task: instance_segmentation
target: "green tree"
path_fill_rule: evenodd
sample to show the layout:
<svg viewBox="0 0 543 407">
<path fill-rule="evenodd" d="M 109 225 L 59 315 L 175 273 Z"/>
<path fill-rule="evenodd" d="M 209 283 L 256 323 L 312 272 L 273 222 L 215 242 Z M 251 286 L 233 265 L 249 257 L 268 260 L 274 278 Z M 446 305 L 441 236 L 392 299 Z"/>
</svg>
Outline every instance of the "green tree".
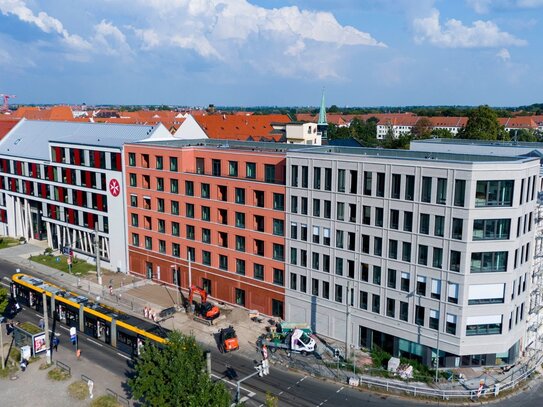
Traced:
<svg viewBox="0 0 543 407">
<path fill-rule="evenodd" d="M 437 138 L 453 138 L 453 134 L 447 129 L 441 128 L 436 128 L 432 130 L 431 135 L 432 137 Z"/>
<path fill-rule="evenodd" d="M 2 315 L 5 311 L 9 303 L 9 297 L 8 293 L 9 293 L 7 289 L 3 287 L 0 287 L 0 315 Z"/>
<path fill-rule="evenodd" d="M 143 400 L 146 406 L 158 406 L 162 407 L 175 406 L 198 407 L 202 406 L 225 407 L 230 406 L 231 400 L 230 394 L 222 382 L 212 382 L 205 370 L 205 361 L 203 355 L 203 350 L 197 343 L 194 337 L 185 335 L 175 330 L 169 335 L 167 345 L 162 349 L 152 344 L 148 344 L 143 347 L 134 369 L 134 377 L 128 380 L 128 384 L 132 391 L 135 398 Z"/>
<path fill-rule="evenodd" d="M 513 129 L 509 131 L 509 136 L 511 140 L 521 141 L 526 142 L 536 142 L 538 141 L 538 137 L 535 131 L 526 129 Z"/>
<path fill-rule="evenodd" d="M 433 128 L 433 123 L 429 118 L 425 117 L 421 117 L 412 128 L 411 133 L 415 139 L 426 139 L 431 137 L 431 133 Z"/>
<path fill-rule="evenodd" d="M 468 113 L 468 121 L 465 127 L 461 128 L 458 134 L 459 138 L 486 140 L 504 140 L 509 138 L 503 127 L 499 124 L 496 112 L 487 105 L 480 106 Z"/>
</svg>

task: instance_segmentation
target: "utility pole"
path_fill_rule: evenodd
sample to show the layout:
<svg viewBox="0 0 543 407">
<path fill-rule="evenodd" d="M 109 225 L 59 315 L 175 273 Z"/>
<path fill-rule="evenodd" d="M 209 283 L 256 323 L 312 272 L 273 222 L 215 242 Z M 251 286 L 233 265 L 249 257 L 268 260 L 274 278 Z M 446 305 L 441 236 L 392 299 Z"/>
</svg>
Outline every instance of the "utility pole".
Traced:
<svg viewBox="0 0 543 407">
<path fill-rule="evenodd" d="M 0 343 L 1 355 L 0 355 L 2 359 L 1 365 L 3 371 L 5 368 L 5 360 L 4 355 L 3 336 L 3 327 L 2 329 L 3 324 L 1 322 L 0 325 Z"/>
<path fill-rule="evenodd" d="M 189 252 L 188 259 L 188 279 L 189 291 L 191 287 L 192 285 L 192 272 L 191 268 L 192 256 Z"/>
<path fill-rule="evenodd" d="M 95 225 L 94 238 L 94 246 L 96 258 L 96 265 L 98 284 L 102 286 L 102 278 L 100 264 L 100 248 L 98 231 L 98 227 L 99 226 Z"/>
<path fill-rule="evenodd" d="M 49 330 L 48 311 L 47 296 L 45 292 L 42 293 L 43 309 L 43 313 L 45 333 L 46 353 L 47 357 L 47 363 L 51 365 L 51 346 L 50 341 Z"/>
</svg>

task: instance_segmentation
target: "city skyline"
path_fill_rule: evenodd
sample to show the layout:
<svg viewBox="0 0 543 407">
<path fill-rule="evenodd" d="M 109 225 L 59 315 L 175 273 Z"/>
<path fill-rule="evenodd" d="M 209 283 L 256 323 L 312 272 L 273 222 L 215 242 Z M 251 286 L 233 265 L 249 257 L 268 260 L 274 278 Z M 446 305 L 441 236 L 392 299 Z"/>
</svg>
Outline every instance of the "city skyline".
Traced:
<svg viewBox="0 0 543 407">
<path fill-rule="evenodd" d="M 18 95 L 11 103 L 155 104 L 202 106 L 210 104 L 236 106 L 317 106 L 324 87 L 328 106 L 476 105 L 511 106 L 539 103 L 543 82 L 537 70 L 541 65 L 541 46 L 537 40 L 542 34 L 540 18 L 543 0 L 477 0 L 445 1 L 339 0 L 332 2 L 319 0 L 139 1 L 130 2 L 103 0 L 89 4 L 52 0 L 43 5 L 29 0 L 0 0 L 0 93 Z"/>
</svg>

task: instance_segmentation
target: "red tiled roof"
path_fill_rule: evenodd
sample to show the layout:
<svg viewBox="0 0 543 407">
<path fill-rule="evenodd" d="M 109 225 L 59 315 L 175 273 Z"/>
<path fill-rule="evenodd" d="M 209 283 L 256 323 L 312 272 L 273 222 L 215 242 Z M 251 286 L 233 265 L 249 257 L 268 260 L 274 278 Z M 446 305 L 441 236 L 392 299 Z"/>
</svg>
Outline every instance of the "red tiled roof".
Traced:
<svg viewBox="0 0 543 407">
<path fill-rule="evenodd" d="M 19 119 L 8 119 L 0 118 L 0 141 L 19 121 Z"/>
<path fill-rule="evenodd" d="M 537 128 L 537 124 L 531 116 L 518 116 L 511 118 L 498 118 L 499 124 L 507 128 L 516 128 L 535 129 Z"/>
<path fill-rule="evenodd" d="M 226 115 L 214 114 L 216 115 L 205 115 L 193 117 L 210 139 L 218 139 L 264 141 L 281 141 L 282 134 L 272 134 L 273 128 L 271 123 L 287 123 L 291 122 L 290 118 L 286 115 L 275 114 L 271 115 L 252 115 L 248 116 Z"/>
<path fill-rule="evenodd" d="M 69 106 L 54 106 L 50 108 L 45 109 L 41 109 L 37 107 L 30 107 L 24 106 L 19 108 L 13 113 L 13 117 L 20 118 L 25 118 L 31 120 L 44 120 L 67 121 L 73 121 L 74 119 L 73 112 Z"/>
<path fill-rule="evenodd" d="M 445 117 L 438 116 L 434 117 L 429 117 L 431 122 L 434 127 L 464 127 L 467 123 L 467 117 Z"/>
</svg>

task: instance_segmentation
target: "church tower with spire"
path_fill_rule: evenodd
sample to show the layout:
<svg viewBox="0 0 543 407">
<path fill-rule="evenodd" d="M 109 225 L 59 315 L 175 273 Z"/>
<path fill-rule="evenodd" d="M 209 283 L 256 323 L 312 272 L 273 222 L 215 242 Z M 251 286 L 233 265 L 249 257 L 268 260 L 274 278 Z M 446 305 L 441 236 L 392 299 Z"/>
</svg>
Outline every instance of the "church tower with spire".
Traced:
<svg viewBox="0 0 543 407">
<path fill-rule="evenodd" d="M 324 89 L 323 89 L 318 121 L 317 126 L 317 132 L 321 134 L 321 139 L 322 144 L 328 144 L 328 139 L 327 134 L 328 124 L 327 122 L 326 115 L 325 98 Z"/>
</svg>

